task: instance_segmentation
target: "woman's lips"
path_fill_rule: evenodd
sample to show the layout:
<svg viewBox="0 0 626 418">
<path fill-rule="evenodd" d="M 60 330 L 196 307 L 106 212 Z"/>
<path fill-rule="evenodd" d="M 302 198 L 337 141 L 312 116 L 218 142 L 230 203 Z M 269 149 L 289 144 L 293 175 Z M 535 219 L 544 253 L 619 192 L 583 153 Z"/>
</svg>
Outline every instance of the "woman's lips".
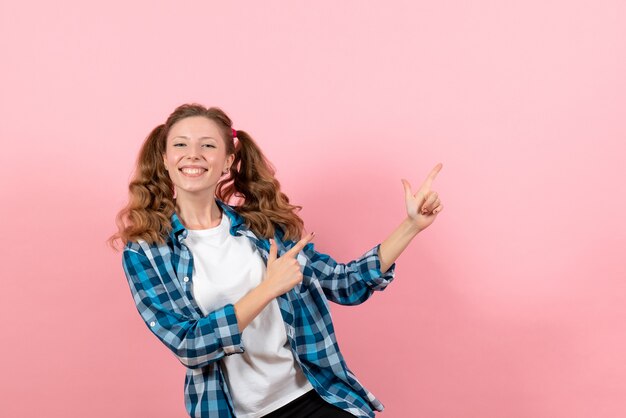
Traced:
<svg viewBox="0 0 626 418">
<path fill-rule="evenodd" d="M 182 168 L 178 170 L 184 175 L 188 177 L 198 177 L 205 173 L 207 170 L 203 168 Z"/>
</svg>

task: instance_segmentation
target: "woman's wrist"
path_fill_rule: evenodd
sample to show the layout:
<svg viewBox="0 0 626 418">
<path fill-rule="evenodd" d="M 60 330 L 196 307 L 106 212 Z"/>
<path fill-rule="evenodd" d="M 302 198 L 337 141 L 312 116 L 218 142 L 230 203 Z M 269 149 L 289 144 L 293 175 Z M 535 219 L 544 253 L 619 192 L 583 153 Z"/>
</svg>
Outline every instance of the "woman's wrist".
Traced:
<svg viewBox="0 0 626 418">
<path fill-rule="evenodd" d="M 408 215 L 400 224 L 390 235 L 390 236 L 381 243 L 379 249 L 379 256 L 381 263 L 381 272 L 386 272 L 408 245 L 415 236 L 420 232 L 420 228 L 416 224 Z"/>
<path fill-rule="evenodd" d="M 265 278 L 253 291 L 257 293 L 257 296 L 267 304 L 270 301 L 278 296 L 275 291 L 272 290 L 271 282 Z"/>
<path fill-rule="evenodd" d="M 417 235 L 421 230 L 417 224 L 413 219 L 408 216 L 404 219 L 404 220 L 401 225 L 401 227 L 405 233 L 413 237 Z"/>
</svg>

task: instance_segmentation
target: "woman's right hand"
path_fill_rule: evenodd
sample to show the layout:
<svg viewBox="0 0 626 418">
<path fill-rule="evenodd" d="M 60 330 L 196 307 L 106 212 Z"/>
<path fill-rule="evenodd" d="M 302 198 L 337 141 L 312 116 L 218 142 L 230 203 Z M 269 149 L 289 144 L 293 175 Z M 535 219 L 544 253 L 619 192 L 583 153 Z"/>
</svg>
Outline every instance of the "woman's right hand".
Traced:
<svg viewBox="0 0 626 418">
<path fill-rule="evenodd" d="M 296 285 L 302 281 L 303 277 L 300 265 L 296 259 L 297 255 L 304 247 L 314 237 L 314 233 L 310 233 L 301 240 L 279 258 L 277 258 L 277 244 L 272 240 L 270 244 L 270 249 L 267 263 L 265 279 L 256 287 L 234 304 L 239 330 L 242 332 L 250 323 L 267 305 L 270 301 L 292 289 Z"/>
<path fill-rule="evenodd" d="M 283 294 L 290 290 L 302 281 L 303 277 L 300 265 L 296 258 L 298 253 L 311 241 L 315 234 L 313 231 L 303 238 L 290 249 L 277 259 L 277 245 L 273 239 L 270 240 L 270 249 L 267 264 L 266 273 L 266 277 L 263 283 L 274 298 Z"/>
</svg>

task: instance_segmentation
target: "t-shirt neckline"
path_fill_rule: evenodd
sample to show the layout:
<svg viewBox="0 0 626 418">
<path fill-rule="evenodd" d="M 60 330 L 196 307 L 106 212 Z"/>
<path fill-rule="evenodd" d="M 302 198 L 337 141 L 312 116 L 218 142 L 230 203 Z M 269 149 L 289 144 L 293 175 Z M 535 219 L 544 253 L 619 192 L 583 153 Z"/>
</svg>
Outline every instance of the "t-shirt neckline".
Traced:
<svg viewBox="0 0 626 418">
<path fill-rule="evenodd" d="M 222 213 L 221 221 L 217 226 L 209 228 L 203 229 L 187 229 L 189 235 L 201 237 L 211 236 L 218 235 L 227 225 L 228 220 L 228 216 L 224 213 Z"/>
</svg>

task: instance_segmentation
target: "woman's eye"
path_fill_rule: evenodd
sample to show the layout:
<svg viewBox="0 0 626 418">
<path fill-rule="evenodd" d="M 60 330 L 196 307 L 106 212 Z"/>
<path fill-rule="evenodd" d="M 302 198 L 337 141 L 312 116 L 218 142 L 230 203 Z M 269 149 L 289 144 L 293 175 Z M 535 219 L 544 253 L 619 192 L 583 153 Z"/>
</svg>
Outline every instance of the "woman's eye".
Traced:
<svg viewBox="0 0 626 418">
<path fill-rule="evenodd" d="M 172 145 L 174 146 L 172 147 L 183 147 L 187 145 L 184 143 L 176 143 Z M 211 148 L 215 148 L 217 147 L 213 144 L 203 144 L 202 146 L 208 147 Z"/>
</svg>

